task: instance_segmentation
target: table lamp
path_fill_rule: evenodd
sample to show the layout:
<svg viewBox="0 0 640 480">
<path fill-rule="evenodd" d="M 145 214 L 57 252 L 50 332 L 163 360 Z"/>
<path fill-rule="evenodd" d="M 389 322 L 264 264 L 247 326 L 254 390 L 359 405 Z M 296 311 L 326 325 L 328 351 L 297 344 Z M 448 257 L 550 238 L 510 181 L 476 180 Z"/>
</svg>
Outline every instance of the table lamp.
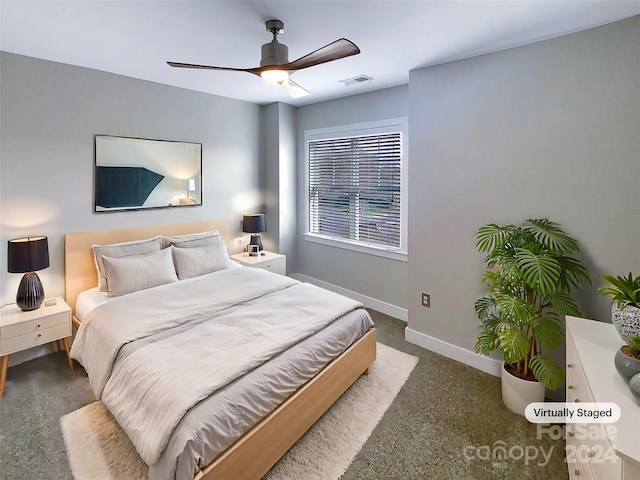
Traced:
<svg viewBox="0 0 640 480">
<path fill-rule="evenodd" d="M 190 198 L 190 192 L 194 191 L 196 190 L 195 185 L 195 179 L 191 178 L 186 181 L 187 198 Z"/>
<path fill-rule="evenodd" d="M 38 276 L 35 272 L 49 267 L 48 241 L 46 236 L 39 236 L 14 239 L 8 241 L 8 273 L 24 273 L 21 281 L 19 285 L 16 297 L 16 303 L 19 308 L 24 311 L 34 310 L 40 307 L 44 299 L 44 292 L 42 284 Z"/>
<path fill-rule="evenodd" d="M 263 247 L 259 233 L 266 231 L 266 227 L 265 218 L 264 214 L 244 214 L 243 217 L 243 224 L 242 229 L 244 233 L 252 233 L 249 245 L 258 245 L 258 251 L 262 251 Z"/>
</svg>

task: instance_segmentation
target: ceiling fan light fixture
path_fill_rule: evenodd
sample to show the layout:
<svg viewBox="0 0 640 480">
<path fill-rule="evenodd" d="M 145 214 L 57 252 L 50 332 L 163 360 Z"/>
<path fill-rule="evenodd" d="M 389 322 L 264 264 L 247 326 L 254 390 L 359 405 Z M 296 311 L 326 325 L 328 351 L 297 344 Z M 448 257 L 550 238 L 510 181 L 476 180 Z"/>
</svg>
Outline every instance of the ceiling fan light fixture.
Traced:
<svg viewBox="0 0 640 480">
<path fill-rule="evenodd" d="M 260 75 L 263 79 L 270 83 L 276 84 L 280 85 L 287 81 L 289 77 L 289 72 L 282 70 L 277 70 L 266 70 L 261 72 Z"/>
</svg>

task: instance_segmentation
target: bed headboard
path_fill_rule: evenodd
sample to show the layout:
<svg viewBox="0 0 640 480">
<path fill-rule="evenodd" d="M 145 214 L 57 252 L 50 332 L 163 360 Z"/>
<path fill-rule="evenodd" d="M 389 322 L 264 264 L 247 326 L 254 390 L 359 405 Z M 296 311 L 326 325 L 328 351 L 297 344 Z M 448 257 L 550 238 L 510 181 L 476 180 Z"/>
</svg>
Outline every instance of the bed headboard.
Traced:
<svg viewBox="0 0 640 480">
<path fill-rule="evenodd" d="M 130 228 L 90 232 L 70 233 L 65 234 L 65 298 L 75 315 L 75 305 L 78 294 L 97 285 L 97 273 L 94 262 L 92 244 L 110 244 L 148 238 L 158 235 L 176 235 L 206 231 L 214 229 L 218 230 L 223 240 L 229 244 L 230 238 L 230 222 L 226 220 L 212 220 L 192 223 Z"/>
</svg>

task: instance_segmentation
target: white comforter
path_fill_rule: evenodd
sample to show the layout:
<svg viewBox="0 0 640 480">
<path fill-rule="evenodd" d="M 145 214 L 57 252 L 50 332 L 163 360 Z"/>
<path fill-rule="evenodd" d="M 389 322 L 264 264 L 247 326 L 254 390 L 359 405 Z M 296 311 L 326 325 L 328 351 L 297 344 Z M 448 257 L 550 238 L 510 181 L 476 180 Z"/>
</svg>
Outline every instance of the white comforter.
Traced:
<svg viewBox="0 0 640 480">
<path fill-rule="evenodd" d="M 97 398 L 101 398 L 130 438 L 144 461 L 150 465 L 157 462 L 173 430 L 187 411 L 200 401 L 230 382 L 330 323 L 341 315 L 361 306 L 357 302 L 317 287 L 257 269 L 242 268 L 222 271 L 188 282 L 181 282 L 139 292 L 116 299 L 93 310 L 83 322 L 72 348 L 72 356 L 84 365 Z M 150 343 L 115 362 L 119 350 L 124 344 L 182 324 L 193 322 L 193 327 Z"/>
</svg>

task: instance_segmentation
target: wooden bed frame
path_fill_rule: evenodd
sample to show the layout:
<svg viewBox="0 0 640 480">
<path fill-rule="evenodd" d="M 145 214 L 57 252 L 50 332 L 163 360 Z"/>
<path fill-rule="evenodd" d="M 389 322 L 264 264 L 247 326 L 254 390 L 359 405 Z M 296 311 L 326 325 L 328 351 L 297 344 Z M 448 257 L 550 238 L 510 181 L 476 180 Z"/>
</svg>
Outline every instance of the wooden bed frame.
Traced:
<svg viewBox="0 0 640 480">
<path fill-rule="evenodd" d="M 241 437 L 215 460 L 195 475 L 194 480 L 232 479 L 237 480 L 259 480 L 350 386 L 363 374 L 367 374 L 376 357 L 376 332 L 372 329 L 297 391 L 265 418 Z M 176 235 L 217 229 L 225 241 L 230 240 L 230 223 L 226 220 L 217 220 L 184 224 L 131 228 L 93 232 L 71 233 L 65 235 L 65 277 L 66 301 L 72 307 L 74 325 L 78 328 L 81 322 L 75 317 L 75 304 L 79 292 L 97 286 L 97 274 L 91 248 L 93 244 L 108 244 L 148 238 L 158 235 Z"/>
</svg>

